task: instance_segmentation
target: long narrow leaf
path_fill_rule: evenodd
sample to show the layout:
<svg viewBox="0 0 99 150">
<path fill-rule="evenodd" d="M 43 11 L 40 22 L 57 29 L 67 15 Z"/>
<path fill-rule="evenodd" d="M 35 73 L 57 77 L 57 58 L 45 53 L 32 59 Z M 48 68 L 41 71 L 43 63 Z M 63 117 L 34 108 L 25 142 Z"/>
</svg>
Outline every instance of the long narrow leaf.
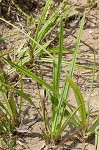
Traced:
<svg viewBox="0 0 99 150">
<path fill-rule="evenodd" d="M 37 41 L 38 41 L 39 44 L 38 37 L 39 31 L 41 27 L 41 25 L 44 21 L 46 17 L 48 11 L 52 3 L 52 0 L 47 0 L 46 3 L 46 4 L 42 12 L 42 14 L 38 23 L 38 25 L 36 31 L 34 40 Z M 33 49 L 34 49 L 36 45 L 37 44 L 33 42 L 33 46 L 32 44 Z"/>
<path fill-rule="evenodd" d="M 3 97 L 3 99 L 6 105 L 8 113 L 11 114 L 11 110 L 8 100 L 7 96 L 7 92 L 4 86 L 3 85 L 5 82 L 4 75 L 1 75 L 0 80 L 0 87 L 1 93 Z"/>
<path fill-rule="evenodd" d="M 26 32 L 14 25 L 8 21 L 7 21 L 4 19 L 0 17 L 0 21 L 1 20 L 10 25 L 16 29 L 20 32 L 22 33 L 33 42 L 39 47 L 45 51 L 50 57 L 54 59 L 54 57 L 41 45 L 31 37 L 30 36 L 30 35 L 26 33 Z"/>
<path fill-rule="evenodd" d="M 0 102 L 0 106 L 4 111 L 5 109 L 5 111 L 11 118 L 11 115 L 6 107 Z"/>
<path fill-rule="evenodd" d="M 76 61 L 77 60 L 79 47 L 82 34 L 84 24 L 85 16 L 85 12 L 81 21 L 80 28 L 77 38 L 76 43 L 76 44 L 74 52 L 74 54 L 71 66 L 70 71 L 69 73 L 71 78 L 73 77 L 74 69 L 75 69 Z M 61 98 L 66 100 L 68 96 L 69 88 L 69 83 L 65 82 L 62 96 L 63 97 Z"/>
<path fill-rule="evenodd" d="M 11 61 L 6 59 L 6 58 L 3 57 L 3 60 L 9 63 L 9 64 L 17 69 L 24 74 L 31 78 L 35 81 L 42 85 L 44 87 L 53 92 L 56 92 L 51 85 L 46 82 L 36 75 L 32 73 L 27 69 L 14 63 L 15 62 L 11 62 Z"/>
<path fill-rule="evenodd" d="M 58 61 L 57 74 L 56 87 L 57 85 L 57 92 L 59 92 L 59 86 L 60 80 L 60 76 L 62 65 L 62 57 L 63 43 L 63 18 L 61 17 L 60 27 L 60 31 L 59 44 L 59 48 Z"/>
<path fill-rule="evenodd" d="M 94 81 L 95 72 L 96 62 L 96 58 L 95 49 L 94 52 L 94 63 L 93 67 L 92 80 L 89 93 L 88 100 L 88 118 L 87 119 L 89 123 L 90 117 L 90 103 L 91 95 L 93 87 Z"/>
<path fill-rule="evenodd" d="M 62 56 L 63 42 L 63 19 L 61 16 L 60 26 L 60 30 L 59 45 L 59 50 L 58 59 L 58 63 L 57 65 L 56 61 L 52 63 L 54 63 L 53 67 L 54 65 L 54 76 L 53 74 L 54 78 L 53 76 L 54 80 L 53 79 L 54 82 L 54 87 L 56 91 L 56 93 L 59 93 L 59 88 L 60 84 L 59 86 L 60 81 L 60 77 L 61 69 L 62 65 L 61 67 L 62 63 Z M 52 133 L 53 131 L 56 127 L 57 123 L 56 121 L 57 117 L 56 114 L 57 110 L 58 100 L 57 95 L 53 94 L 54 102 L 53 104 L 52 102 Z"/>
<path fill-rule="evenodd" d="M 23 91 L 13 87 L 9 85 L 5 85 L 8 87 L 10 87 L 8 88 L 14 91 L 21 96 L 31 104 L 35 109 L 41 117 L 42 117 L 42 116 L 35 105 L 31 98 L 30 98 L 28 94 L 24 93 Z"/>
<path fill-rule="evenodd" d="M 85 125 L 86 123 L 86 111 L 84 99 L 81 92 L 78 87 L 69 76 L 66 78 L 73 90 L 77 101 L 78 106 L 81 105 L 80 109 L 79 110 L 81 121 L 81 125 Z"/>
<path fill-rule="evenodd" d="M 68 124 L 74 116 L 79 109 L 80 107 L 80 105 L 79 105 L 76 110 L 73 111 L 71 115 L 67 118 L 66 119 L 61 127 L 57 132 L 55 135 L 54 137 L 53 135 L 54 140 L 58 138 L 64 130 Z M 52 134 L 53 134 L 53 133 L 52 132 Z"/>
<path fill-rule="evenodd" d="M 61 99 L 59 100 L 58 109 L 60 111 L 56 111 L 55 118 L 55 124 L 54 122 L 55 126 L 54 130 L 56 130 L 58 124 L 59 125 L 60 124 L 61 126 L 63 118 L 64 117 L 65 107 L 67 101 L 69 90 L 69 82 L 67 82 L 67 79 L 64 84 L 63 90 L 61 95 Z M 81 21 L 80 28 L 77 39 L 75 49 L 73 58 L 69 74 L 71 78 L 73 77 L 74 69 L 76 64 L 76 60 L 78 55 L 78 50 L 80 43 L 82 33 L 84 24 L 85 14 L 85 12 Z M 84 118 L 83 120 L 82 115 L 80 112 L 82 123 L 83 124 L 85 124 L 86 120 L 85 122 L 85 116 L 84 114 Z"/>
</svg>

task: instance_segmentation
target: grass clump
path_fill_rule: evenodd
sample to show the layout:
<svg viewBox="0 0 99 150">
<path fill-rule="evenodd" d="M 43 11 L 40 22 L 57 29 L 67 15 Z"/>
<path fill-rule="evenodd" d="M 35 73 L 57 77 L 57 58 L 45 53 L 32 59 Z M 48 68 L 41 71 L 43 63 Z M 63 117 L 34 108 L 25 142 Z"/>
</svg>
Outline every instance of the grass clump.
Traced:
<svg viewBox="0 0 99 150">
<path fill-rule="evenodd" d="M 1 62 L 5 62 L 11 65 L 13 67 L 8 72 L 9 75 L 15 71 L 20 75 L 20 85 L 21 85 L 20 89 L 14 87 L 10 84 L 6 83 L 5 73 L 2 66 L 0 74 L 1 75 L 0 80 L 0 90 L 3 97 L 3 102 L 0 102 L 0 107 L 3 114 L 3 119 L 1 116 L 0 123 L 1 123 L 0 130 L 4 135 L 13 134 L 16 128 L 19 127 L 21 121 L 20 120 L 23 99 L 27 100 L 35 109 L 40 117 L 41 117 L 43 121 L 45 126 L 45 131 L 44 129 L 43 133 L 47 146 L 50 143 L 58 141 L 69 123 L 71 123 L 74 128 L 80 128 L 80 134 L 84 139 L 87 133 L 93 133 L 98 125 L 99 123 L 99 118 L 95 118 L 95 119 L 89 127 L 90 119 L 90 101 L 89 99 L 88 116 L 87 118 L 87 112 L 83 96 L 80 90 L 74 81 L 73 82 L 74 71 L 77 65 L 77 59 L 79 51 L 79 47 L 83 30 L 84 22 L 86 14 L 86 10 L 83 14 L 82 20 L 81 20 L 79 32 L 76 40 L 75 47 L 73 51 L 73 57 L 71 63 L 69 64 L 70 68 L 69 73 L 65 69 L 66 74 L 64 84 L 61 91 L 60 89 L 61 81 L 60 82 L 63 60 L 62 61 L 63 51 L 63 41 L 64 37 L 63 35 L 64 29 L 64 25 L 63 20 L 68 18 L 68 17 L 73 15 L 75 13 L 69 13 L 70 8 L 73 6 L 67 5 L 67 1 L 63 1 L 55 11 L 47 17 L 48 12 L 50 9 L 53 0 L 47 0 L 39 21 L 35 20 L 33 24 L 29 28 L 27 32 L 21 29 L 7 21 L 1 18 L 0 19 L 15 28 L 20 32 L 25 35 L 26 38 L 21 50 L 21 52 L 17 53 L 17 60 L 15 54 L 15 61 L 13 62 L 5 58 L 3 53 L 0 57 Z M 35 63 L 38 57 L 41 60 L 43 54 L 48 54 L 48 59 L 52 59 L 53 71 L 52 76 L 53 74 L 53 80 L 51 85 L 41 77 L 40 74 L 32 72 L 31 69 L 33 70 L 38 64 Z M 26 75 L 38 84 L 38 94 L 40 98 L 41 106 L 41 110 L 39 110 L 33 100 L 24 92 L 23 87 L 23 75 Z M 59 44 L 57 53 L 54 48 L 50 53 L 47 48 L 52 41 L 44 42 L 45 37 L 51 33 L 52 31 L 58 24 L 60 25 L 59 38 Z M 46 89 L 47 95 L 52 107 L 51 110 L 51 118 L 50 120 L 45 108 L 45 102 L 40 93 L 40 89 Z M 75 102 L 78 106 L 74 109 L 68 102 L 68 97 L 71 87 L 73 91 L 75 96 Z M 15 101 L 13 92 L 18 93 L 16 94 L 20 95 L 19 107 L 17 107 Z M 36 31 L 34 37 L 31 33 L 32 29 L 37 22 L 37 26 Z M 26 20 L 33 23 L 33 18 L 31 17 Z M 94 78 L 95 66 L 95 62 L 94 63 L 93 76 Z M 93 82 L 93 78 L 90 92 L 91 94 Z M 16 138 L 13 140 L 16 146 Z M 9 92 L 10 96 L 6 94 Z M 26 45 L 27 41 L 29 45 Z M 93 60 L 95 61 L 95 55 Z M 10 145 L 14 145 L 11 142 Z M 26 46 L 24 49 L 24 44 Z M 6 143 L 5 139 L 3 139 L 5 142 Z M 90 100 L 90 95 L 89 98 Z"/>
</svg>

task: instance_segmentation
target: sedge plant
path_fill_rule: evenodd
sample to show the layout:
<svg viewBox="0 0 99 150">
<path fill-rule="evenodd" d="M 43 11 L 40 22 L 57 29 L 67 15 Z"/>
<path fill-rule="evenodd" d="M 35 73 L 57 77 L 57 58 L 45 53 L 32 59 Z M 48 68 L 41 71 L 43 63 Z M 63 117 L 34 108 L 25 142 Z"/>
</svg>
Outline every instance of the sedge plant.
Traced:
<svg viewBox="0 0 99 150">
<path fill-rule="evenodd" d="M 63 41 L 64 37 L 63 36 L 64 26 L 63 21 L 64 17 L 64 13 L 62 12 L 58 12 L 58 14 L 56 18 L 55 19 L 56 13 L 52 14 L 52 15 L 49 21 L 48 19 L 45 24 L 43 26 L 41 30 L 40 29 L 42 23 L 45 19 L 49 4 L 52 1 L 47 1 L 46 5 L 43 11 L 42 16 L 38 24 L 35 36 L 32 38 L 29 33 L 26 33 L 22 30 L 8 22 L 3 19 L 0 20 L 2 20 L 16 28 L 22 33 L 30 40 L 31 44 L 31 50 L 30 55 L 21 59 L 21 61 L 15 63 L 3 57 L 3 54 L 1 57 L 2 61 L 6 62 L 12 66 L 13 68 L 8 72 L 11 73 L 16 70 L 16 71 L 20 72 L 21 80 L 22 82 L 22 74 L 27 76 L 38 83 L 41 87 L 42 88 L 46 89 L 46 90 L 48 94 L 48 98 L 50 101 L 52 106 L 51 113 L 51 120 L 47 118 L 49 118 L 46 113 L 44 114 L 38 110 L 35 104 L 31 98 L 23 91 L 22 85 L 21 84 L 21 89 L 18 89 L 10 85 L 5 83 L 1 77 L 1 92 L 3 93 L 6 105 L 5 107 L 1 102 L 0 106 L 7 114 L 12 120 L 13 122 L 13 118 L 17 115 L 15 103 L 13 97 L 11 100 L 11 105 L 9 102 L 7 98 L 4 93 L 5 93 L 5 87 L 15 92 L 21 96 L 21 99 L 23 98 L 30 102 L 30 103 L 35 109 L 43 120 L 46 128 L 44 134 L 47 144 L 52 141 L 56 141 L 61 135 L 69 123 L 71 122 L 73 126 L 78 127 L 85 126 L 83 127 L 81 132 L 82 136 L 85 136 L 87 131 L 89 132 L 93 130 L 94 131 L 98 124 L 98 119 L 95 120 L 92 127 L 90 128 L 86 127 L 87 122 L 87 118 L 86 113 L 87 113 L 83 96 L 80 90 L 76 84 L 73 80 L 73 76 L 76 65 L 76 61 L 78 56 L 80 42 L 83 29 L 85 16 L 85 11 L 81 22 L 80 27 L 76 42 L 74 51 L 73 52 L 73 56 L 72 61 L 70 64 L 70 70 L 69 72 L 65 71 L 66 72 L 66 76 L 62 90 L 63 91 L 60 91 L 60 87 L 61 81 L 60 82 L 62 66 L 63 46 Z M 28 69 L 30 68 L 23 67 L 23 64 L 31 59 L 33 63 L 34 57 L 35 56 L 37 56 L 41 54 L 42 50 L 52 59 L 53 65 L 53 80 L 52 85 L 48 83 L 39 76 Z M 55 27 L 54 24 L 56 21 L 56 24 L 60 23 L 59 45 L 58 52 L 57 54 L 55 50 L 54 48 L 52 53 L 50 53 L 47 49 L 47 44 L 40 45 L 41 39 L 42 39 Z M 68 97 L 70 89 L 71 88 L 72 88 L 75 96 L 75 98 L 77 105 L 76 109 L 72 108 L 68 103 Z M 20 56 L 18 53 L 19 58 L 22 58 L 27 49 L 24 49 L 20 54 Z M 22 102 L 23 101 L 20 101 L 20 107 L 21 109 Z M 50 23 L 53 21 L 53 24 Z M 58 58 L 57 60 L 57 56 L 58 54 Z M 15 128 L 15 123 L 14 126 Z"/>
</svg>

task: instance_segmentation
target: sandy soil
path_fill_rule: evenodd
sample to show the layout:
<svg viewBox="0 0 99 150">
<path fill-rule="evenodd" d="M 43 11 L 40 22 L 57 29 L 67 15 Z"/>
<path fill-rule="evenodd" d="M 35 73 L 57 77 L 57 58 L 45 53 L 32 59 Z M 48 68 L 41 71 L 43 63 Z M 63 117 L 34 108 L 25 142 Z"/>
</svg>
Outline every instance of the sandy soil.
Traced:
<svg viewBox="0 0 99 150">
<path fill-rule="evenodd" d="M 83 31 L 82 40 L 84 41 L 96 49 L 96 65 L 98 69 L 95 74 L 95 80 L 92 93 L 91 96 L 91 107 L 92 111 L 99 110 L 99 4 L 98 7 L 94 9 L 90 12 L 89 19 L 90 21 L 87 20 L 87 24 Z M 43 129 L 44 125 L 41 119 L 38 117 L 37 121 L 30 127 L 28 131 L 31 131 L 27 134 L 22 134 L 18 136 L 18 141 L 17 139 L 18 146 L 17 150 L 24 150 L 22 149 L 31 150 L 47 150 L 47 149 L 42 133 L 41 129 Z M 86 103 L 86 107 L 88 106 L 87 105 L 89 93 L 91 82 L 92 76 L 92 72 L 89 72 L 84 69 L 76 69 L 74 75 L 74 80 L 77 84 L 81 90 L 84 97 Z M 81 143 L 79 140 L 75 140 L 73 139 L 70 141 L 64 144 L 65 145 L 61 148 L 64 150 L 94 150 L 94 137 L 92 137 L 89 141 Z M 23 41 L 24 37 L 22 34 L 19 33 L 15 36 L 9 37 L 9 38 L 1 43 L 0 41 L 1 48 L 0 50 L 2 51 L 5 49 L 9 51 L 16 50 L 18 50 Z M 93 60 L 94 52 L 87 46 L 85 46 L 82 42 L 80 45 L 79 52 L 80 52 L 79 56 L 77 60 L 78 63 L 84 64 L 87 66 L 93 65 Z M 24 92 L 28 93 L 35 102 L 39 108 L 39 99 L 38 95 L 37 86 L 34 82 L 29 79 L 25 77 L 24 78 Z M 37 114 L 34 109 L 27 102 L 23 102 L 23 113 L 27 114 L 25 116 L 24 125 L 25 127 L 25 124 L 31 122 L 37 115 Z M 44 78 L 44 79 L 50 83 L 52 82 L 52 66 L 47 63 L 41 63 L 40 66 L 41 67 Z M 16 33 L 17 31 L 16 29 L 7 27 L 3 24 L 1 24 L 0 29 L 0 35 L 5 36 Z M 64 38 L 64 47 L 67 48 L 74 48 L 75 46 L 75 39 L 73 36 L 69 35 Z M 69 96 L 70 102 L 74 105 L 73 103 L 75 103 L 74 98 L 73 92 L 71 91 Z M 68 125 L 68 130 L 63 133 L 63 137 L 67 138 L 70 132 L 70 128 Z M 48 101 L 46 102 L 48 113 L 50 114 L 51 107 L 51 103 Z M 86 5 L 86 1 L 79 1 L 73 0 L 73 2 L 77 2 L 78 5 Z M 69 56 L 65 55 L 63 57 L 64 60 L 68 60 L 72 59 L 72 55 L 71 54 L 67 55 Z M 61 85 L 62 87 L 65 77 L 65 75 L 64 70 L 61 77 Z M 72 34 L 76 36 L 78 36 L 77 35 L 79 28 L 76 28 L 74 33 Z M 66 65 L 64 65 L 64 69 L 68 69 Z M 66 35 L 66 30 L 65 33 Z M 82 54 L 84 53 L 85 55 Z"/>
</svg>

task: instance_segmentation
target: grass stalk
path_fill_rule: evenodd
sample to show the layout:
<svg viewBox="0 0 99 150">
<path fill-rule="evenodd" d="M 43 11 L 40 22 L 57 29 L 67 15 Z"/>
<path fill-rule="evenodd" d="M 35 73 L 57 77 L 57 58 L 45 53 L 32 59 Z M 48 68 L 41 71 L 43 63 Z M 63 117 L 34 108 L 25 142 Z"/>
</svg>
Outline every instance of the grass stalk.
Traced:
<svg viewBox="0 0 99 150">
<path fill-rule="evenodd" d="M 93 87 L 94 81 L 95 72 L 96 64 L 96 53 L 94 48 L 94 63 L 93 67 L 92 80 L 89 93 L 88 100 L 88 113 L 87 120 L 89 123 L 91 110 L 90 107 L 91 95 Z"/>
</svg>

